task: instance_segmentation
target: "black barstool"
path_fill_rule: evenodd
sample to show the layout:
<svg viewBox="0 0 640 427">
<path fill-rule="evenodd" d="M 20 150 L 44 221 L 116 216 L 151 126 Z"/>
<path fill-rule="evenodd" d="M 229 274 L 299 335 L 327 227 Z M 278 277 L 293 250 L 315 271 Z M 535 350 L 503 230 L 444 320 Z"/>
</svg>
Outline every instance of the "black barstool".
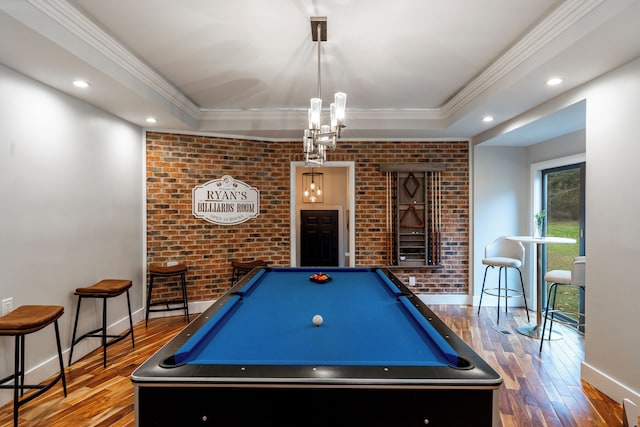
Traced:
<svg viewBox="0 0 640 427">
<path fill-rule="evenodd" d="M 186 284 L 186 273 L 188 269 L 184 263 L 169 264 L 171 265 L 154 264 L 150 264 L 149 269 L 149 283 L 147 295 L 146 314 L 146 318 L 145 325 L 148 326 L 149 312 L 158 312 L 178 310 L 184 310 L 186 321 L 189 322 L 188 302 Z M 165 301 L 152 302 L 152 295 L 154 282 L 154 278 L 159 277 L 176 277 L 180 276 L 180 282 L 182 295 L 182 299 L 176 299 Z M 158 305 L 166 306 L 163 308 L 150 308 Z M 178 304 L 173 307 L 170 306 Z"/>
<path fill-rule="evenodd" d="M 71 345 L 69 360 L 69 366 L 71 365 L 74 346 L 79 342 L 85 338 L 101 338 L 103 350 L 103 365 L 106 369 L 106 359 L 107 347 L 131 335 L 132 347 L 135 347 L 130 301 L 129 290 L 132 285 L 132 281 L 127 279 L 105 279 L 89 287 L 77 288 L 74 294 L 78 296 L 78 302 Z M 124 333 L 119 335 L 107 334 L 107 300 L 118 296 L 126 292 L 130 329 Z M 88 332 L 76 339 L 76 335 L 81 304 L 83 298 L 99 298 L 103 300 L 102 319 L 102 326 L 94 330 Z M 113 339 L 107 342 L 107 338 Z"/>
<path fill-rule="evenodd" d="M 64 307 L 60 306 L 36 305 L 27 305 L 19 307 L 0 318 L 0 336 L 15 336 L 15 351 L 14 374 L 0 380 L 0 388 L 7 389 L 12 388 L 14 392 L 13 406 L 14 416 L 14 426 L 18 426 L 18 413 L 19 407 L 39 396 L 48 390 L 60 380 L 62 381 L 64 396 L 67 397 L 66 383 L 62 355 L 58 322 L 64 311 Z M 25 365 L 25 335 L 41 330 L 52 323 L 55 327 L 55 332 L 60 368 L 59 374 L 45 384 L 33 385 L 24 384 Z M 38 389 L 38 391 L 22 399 L 25 389 Z M 13 386 L 4 384 L 13 380 Z"/>
</svg>

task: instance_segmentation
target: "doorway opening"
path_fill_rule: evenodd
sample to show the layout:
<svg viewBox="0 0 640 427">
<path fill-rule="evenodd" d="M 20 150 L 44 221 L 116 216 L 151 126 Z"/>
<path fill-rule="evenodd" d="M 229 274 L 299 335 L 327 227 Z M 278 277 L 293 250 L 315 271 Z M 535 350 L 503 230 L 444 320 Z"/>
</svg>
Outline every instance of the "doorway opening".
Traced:
<svg viewBox="0 0 640 427">
<path fill-rule="evenodd" d="M 314 166 L 315 172 L 322 172 L 324 177 L 323 201 L 311 203 L 303 199 L 304 186 L 303 185 L 302 174 L 312 169 L 303 162 L 290 162 L 290 222 L 291 226 L 290 239 L 291 252 L 290 257 L 290 265 L 294 267 L 302 265 L 302 234 L 302 211 L 337 211 L 338 243 L 337 249 L 338 259 L 337 266 L 355 267 L 355 258 L 352 251 L 355 246 L 355 228 L 351 225 L 355 224 L 355 162 L 325 162 L 321 168 Z M 315 257 L 321 248 L 306 247 L 305 257 L 312 252 L 316 251 Z M 324 234 L 325 240 L 316 240 L 314 244 L 325 244 L 328 234 Z M 312 262 L 305 258 L 305 263 Z M 305 244 L 310 243 L 306 239 Z M 314 238 L 319 238 L 316 234 Z"/>
</svg>

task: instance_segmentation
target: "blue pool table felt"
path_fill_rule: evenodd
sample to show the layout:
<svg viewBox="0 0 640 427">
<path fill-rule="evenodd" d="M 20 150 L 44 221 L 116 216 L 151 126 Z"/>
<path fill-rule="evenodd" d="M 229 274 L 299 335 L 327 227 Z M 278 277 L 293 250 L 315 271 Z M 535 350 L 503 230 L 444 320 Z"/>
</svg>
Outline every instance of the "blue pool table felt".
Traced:
<svg viewBox="0 0 640 427">
<path fill-rule="evenodd" d="M 409 298 L 401 293 L 385 275 L 374 269 L 337 269 L 333 270 L 273 268 L 269 271 L 263 270 L 240 288 L 226 304 L 176 352 L 176 364 L 321 365 L 396 366 L 455 366 L 458 355 L 417 311 Z M 319 271 L 325 271 L 333 278 L 330 282 L 320 284 L 309 280 L 310 276 Z M 311 320 L 316 313 L 323 317 L 323 325 L 315 326 Z"/>
</svg>

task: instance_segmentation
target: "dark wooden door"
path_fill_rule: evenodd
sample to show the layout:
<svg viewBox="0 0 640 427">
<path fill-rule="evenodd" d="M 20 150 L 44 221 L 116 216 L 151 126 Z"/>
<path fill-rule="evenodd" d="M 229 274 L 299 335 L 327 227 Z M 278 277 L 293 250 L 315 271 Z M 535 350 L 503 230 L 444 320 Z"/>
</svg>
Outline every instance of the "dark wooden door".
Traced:
<svg viewBox="0 0 640 427">
<path fill-rule="evenodd" d="M 339 237 L 338 222 L 338 210 L 301 210 L 301 266 L 311 266 L 315 267 L 326 266 L 339 266 L 339 260 L 338 241 Z"/>
</svg>

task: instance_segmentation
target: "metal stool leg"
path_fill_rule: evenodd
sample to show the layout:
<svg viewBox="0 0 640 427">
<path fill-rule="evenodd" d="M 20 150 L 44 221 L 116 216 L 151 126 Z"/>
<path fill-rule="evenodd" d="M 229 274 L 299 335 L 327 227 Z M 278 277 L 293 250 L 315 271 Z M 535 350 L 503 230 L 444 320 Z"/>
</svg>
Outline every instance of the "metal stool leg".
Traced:
<svg viewBox="0 0 640 427">
<path fill-rule="evenodd" d="M 128 289 L 126 293 L 127 301 L 128 313 L 129 317 L 130 329 L 131 333 L 132 347 L 135 348 L 134 334 L 133 329 L 133 324 L 132 319 L 131 308 L 129 291 Z"/>
<path fill-rule="evenodd" d="M 541 340 L 540 345 L 539 352 L 541 352 L 544 341 L 546 327 L 550 309 L 551 309 L 552 313 L 552 318 L 553 320 L 553 310 L 555 310 L 555 295 L 557 286 L 554 282 L 550 287 L 547 294 L 547 299 L 542 331 L 541 333 L 540 340 Z M 549 332 L 549 336 L 551 339 L 551 326 L 550 327 Z M 552 299 L 552 291 L 554 295 Z M 551 320 L 550 326 L 552 324 L 552 320 Z"/>
<path fill-rule="evenodd" d="M 23 353 L 24 355 L 24 345 L 21 346 L 21 342 L 23 343 L 24 334 L 23 336 L 16 335 L 15 342 L 15 349 L 14 372 L 14 400 L 13 405 L 14 417 L 14 426 L 18 425 L 19 394 L 18 391 L 20 388 L 22 391 L 25 391 L 19 387 L 23 384 L 23 377 L 24 371 L 19 370 L 23 359 L 24 361 Z"/>
<path fill-rule="evenodd" d="M 557 290 L 558 285 L 555 282 L 552 286 L 553 292 L 553 300 L 551 310 L 551 317 L 549 325 L 549 337 L 553 336 L 552 335 L 552 329 L 554 321 L 555 315 L 556 304 Z"/>
<path fill-rule="evenodd" d="M 479 303 L 478 310 L 477 314 L 479 315 L 483 296 L 485 287 L 487 272 L 490 266 L 487 266 L 485 269 L 482 287 L 480 297 Z"/>
<path fill-rule="evenodd" d="M 58 352 L 58 356 L 60 368 L 60 374 L 63 386 L 64 396 L 67 397 L 66 379 L 64 369 L 63 359 L 61 345 L 60 341 L 60 337 L 58 321 L 57 320 L 54 322 L 57 348 Z"/>
<path fill-rule="evenodd" d="M 502 286 L 501 285 L 501 280 L 503 267 L 499 267 L 498 278 L 498 285 L 497 306 L 497 317 L 496 324 L 499 324 L 500 316 L 500 298 Z"/>
<path fill-rule="evenodd" d="M 189 323 L 188 299 L 187 296 L 186 280 L 186 276 L 185 273 L 181 273 L 181 283 L 183 299 L 183 303 L 185 308 L 185 315 L 187 323 Z"/>
<path fill-rule="evenodd" d="M 149 314 L 151 303 L 152 290 L 153 290 L 154 275 L 150 274 L 149 284 L 148 289 L 147 295 L 146 314 L 145 327 L 148 327 Z"/>
<path fill-rule="evenodd" d="M 25 381 L 24 379 L 25 373 L 25 359 L 24 355 L 25 351 L 25 335 L 20 335 L 20 372 L 19 383 L 18 383 L 21 387 L 25 385 Z M 24 388 L 21 388 L 20 396 L 24 396 Z M 15 380 L 17 381 L 17 377 Z"/>
<path fill-rule="evenodd" d="M 82 296 L 78 296 L 78 304 L 77 306 L 73 332 L 72 337 L 70 352 L 68 366 L 71 366 L 74 347 L 76 343 L 76 335 L 77 329 L 80 310 L 82 298 Z"/>
<path fill-rule="evenodd" d="M 107 317 L 107 298 L 102 298 L 103 302 L 102 329 L 102 336 L 103 358 L 103 367 L 106 368 L 107 345 L 107 335 L 106 331 Z"/>
</svg>

